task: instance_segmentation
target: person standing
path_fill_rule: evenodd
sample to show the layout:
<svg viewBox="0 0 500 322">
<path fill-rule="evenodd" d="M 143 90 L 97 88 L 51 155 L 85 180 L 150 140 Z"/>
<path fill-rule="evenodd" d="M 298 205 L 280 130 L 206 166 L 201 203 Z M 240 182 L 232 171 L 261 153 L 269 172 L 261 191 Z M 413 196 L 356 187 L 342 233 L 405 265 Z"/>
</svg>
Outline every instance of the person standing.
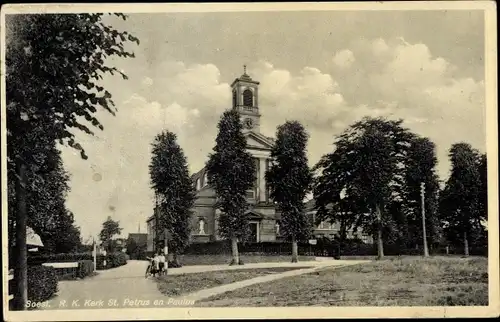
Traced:
<svg viewBox="0 0 500 322">
<path fill-rule="evenodd" d="M 158 257 L 159 259 L 159 276 L 164 275 L 165 271 L 166 258 L 164 254 L 162 253 L 160 253 Z"/>
<path fill-rule="evenodd" d="M 156 273 L 159 273 L 159 261 L 160 263 L 159 253 L 156 253 L 153 258 L 153 264 L 152 273 L 153 277 L 156 276 Z"/>
</svg>

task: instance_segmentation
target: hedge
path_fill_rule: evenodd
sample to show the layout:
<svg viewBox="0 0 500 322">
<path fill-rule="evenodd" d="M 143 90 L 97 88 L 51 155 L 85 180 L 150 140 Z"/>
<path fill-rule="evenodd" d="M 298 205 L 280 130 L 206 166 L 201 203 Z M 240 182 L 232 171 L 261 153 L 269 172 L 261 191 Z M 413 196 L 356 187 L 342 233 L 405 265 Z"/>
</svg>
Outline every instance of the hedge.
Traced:
<svg viewBox="0 0 500 322">
<path fill-rule="evenodd" d="M 80 260 L 82 261 L 78 261 L 77 276 L 79 278 L 84 278 L 91 275 L 94 271 L 94 265 L 93 261 L 89 260 Z"/>
<path fill-rule="evenodd" d="M 58 289 L 58 279 L 54 268 L 39 265 L 41 266 L 34 266 L 28 267 L 28 299 L 32 302 L 42 302 L 50 299 L 53 295 L 57 293 Z"/>
<path fill-rule="evenodd" d="M 341 244 L 336 240 L 322 239 L 318 239 L 316 245 L 312 245 L 307 242 L 298 242 L 298 255 L 307 256 L 325 256 L 329 257 L 350 256 L 376 256 L 378 252 L 376 244 L 366 244 L 359 240 L 353 239 L 345 241 Z M 273 242 L 247 243 L 239 243 L 238 247 L 239 253 L 245 254 L 284 255 L 291 255 L 292 251 L 292 246 L 290 242 L 282 241 L 277 241 Z M 191 244 L 185 249 L 184 254 L 195 255 L 231 255 L 231 246 L 229 241 L 224 240 L 205 243 L 195 243 Z M 384 244 L 384 254 L 388 256 L 407 255 L 422 255 L 422 249 L 413 248 L 409 249 L 399 244 L 391 244 Z M 487 247 L 479 247 L 471 246 L 469 250 L 470 255 L 479 256 L 487 256 Z M 429 250 L 431 255 L 443 255 L 447 253 L 445 247 L 436 247 Z M 449 247 L 448 254 L 463 254 L 463 247 Z"/>
<path fill-rule="evenodd" d="M 72 254 L 61 254 L 39 255 L 34 255 L 28 256 L 28 265 L 40 265 L 44 263 L 71 262 L 89 261 L 93 263 L 93 258 L 92 254 L 86 253 L 76 253 Z M 98 270 L 107 269 L 116 267 L 121 266 L 126 264 L 129 257 L 128 255 L 122 252 L 115 252 L 105 255 L 98 255 L 96 258 L 97 261 L 96 264 Z M 104 266 L 104 260 L 106 260 L 106 266 Z"/>
</svg>

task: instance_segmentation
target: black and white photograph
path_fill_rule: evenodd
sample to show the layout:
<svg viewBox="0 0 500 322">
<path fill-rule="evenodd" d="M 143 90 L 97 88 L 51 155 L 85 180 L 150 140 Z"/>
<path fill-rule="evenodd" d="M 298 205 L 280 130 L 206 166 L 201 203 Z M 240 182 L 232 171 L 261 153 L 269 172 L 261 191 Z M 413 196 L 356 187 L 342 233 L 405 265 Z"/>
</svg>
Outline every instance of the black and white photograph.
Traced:
<svg viewBox="0 0 500 322">
<path fill-rule="evenodd" d="M 2 85 L 2 200 L 3 310 L 7 321 L 73 321 L 151 319 L 398 317 L 466 317 L 499 316 L 498 171 L 496 5 L 491 1 L 414 1 L 406 2 L 119 4 L 3 4 L 1 13 Z"/>
</svg>

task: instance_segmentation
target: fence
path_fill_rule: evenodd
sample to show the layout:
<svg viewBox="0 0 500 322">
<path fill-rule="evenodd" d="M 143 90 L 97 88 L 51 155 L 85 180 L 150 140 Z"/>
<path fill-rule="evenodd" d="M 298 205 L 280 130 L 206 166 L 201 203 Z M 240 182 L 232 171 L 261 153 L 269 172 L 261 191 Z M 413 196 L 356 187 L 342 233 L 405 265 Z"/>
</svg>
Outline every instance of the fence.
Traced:
<svg viewBox="0 0 500 322">
<path fill-rule="evenodd" d="M 77 277 L 78 275 L 79 262 L 62 262 L 60 263 L 43 263 L 42 266 L 46 266 L 54 268 L 59 280 L 69 279 L 73 279 Z"/>
<path fill-rule="evenodd" d="M 298 242 L 298 255 L 307 256 L 325 257 L 354 256 L 376 256 L 378 252 L 376 244 L 368 244 L 357 241 L 349 241 L 342 244 L 334 240 L 324 240 L 318 239 L 315 245 L 303 242 Z M 277 242 L 243 243 L 238 244 L 239 253 L 246 254 L 283 255 L 287 256 L 292 254 L 292 246 L 290 242 L 285 242 L 279 241 Z M 231 255 L 231 246 L 229 241 L 216 241 L 205 243 L 192 243 L 184 252 L 184 254 L 199 255 Z M 422 255 L 422 249 L 407 248 L 399 244 L 384 244 L 384 253 L 389 256 L 406 255 Z M 463 247 L 455 247 L 449 246 L 447 250 L 446 247 L 434 247 L 429 249 L 430 255 L 462 255 L 464 252 Z M 487 256 L 488 251 L 486 246 L 471 246 L 468 253 L 472 256 Z"/>
</svg>

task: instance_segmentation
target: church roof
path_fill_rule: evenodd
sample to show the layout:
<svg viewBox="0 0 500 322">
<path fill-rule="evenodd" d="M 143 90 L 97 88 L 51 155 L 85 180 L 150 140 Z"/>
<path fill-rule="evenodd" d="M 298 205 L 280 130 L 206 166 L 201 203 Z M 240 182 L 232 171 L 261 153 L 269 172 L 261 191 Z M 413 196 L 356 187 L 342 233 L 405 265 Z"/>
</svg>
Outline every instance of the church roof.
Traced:
<svg viewBox="0 0 500 322">
<path fill-rule="evenodd" d="M 244 71 L 242 75 L 238 78 L 235 79 L 231 85 L 232 87 L 236 82 L 241 81 L 256 84 L 260 84 L 260 82 L 256 81 L 253 80 L 246 72 L 246 65 L 244 65 Z"/>
</svg>

